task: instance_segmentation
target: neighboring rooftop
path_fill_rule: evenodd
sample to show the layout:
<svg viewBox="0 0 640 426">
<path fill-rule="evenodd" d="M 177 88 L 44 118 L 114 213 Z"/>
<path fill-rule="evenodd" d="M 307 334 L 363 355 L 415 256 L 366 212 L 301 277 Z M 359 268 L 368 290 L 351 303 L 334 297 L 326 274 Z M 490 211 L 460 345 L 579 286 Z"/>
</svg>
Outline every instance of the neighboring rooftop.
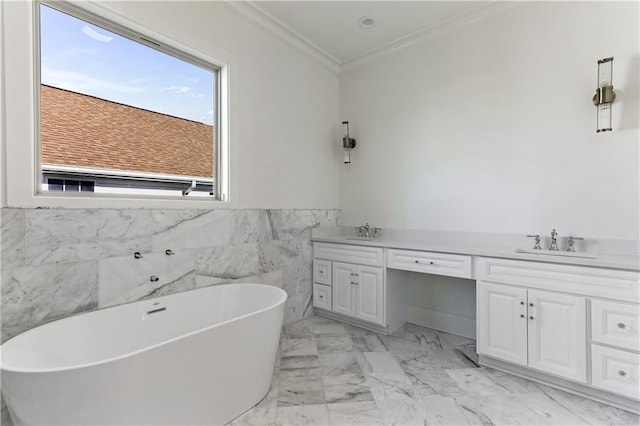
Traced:
<svg viewBox="0 0 640 426">
<path fill-rule="evenodd" d="M 95 168 L 205 177 L 213 177 L 213 126 L 159 113 L 41 84 L 42 163 Z"/>
</svg>

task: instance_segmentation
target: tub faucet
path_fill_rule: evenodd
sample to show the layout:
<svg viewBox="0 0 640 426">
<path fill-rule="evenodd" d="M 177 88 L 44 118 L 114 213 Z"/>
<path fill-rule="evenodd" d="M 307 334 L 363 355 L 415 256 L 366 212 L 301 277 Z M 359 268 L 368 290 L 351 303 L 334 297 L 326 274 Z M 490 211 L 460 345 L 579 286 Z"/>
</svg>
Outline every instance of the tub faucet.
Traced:
<svg viewBox="0 0 640 426">
<path fill-rule="evenodd" d="M 558 251 L 557 238 L 557 234 L 556 229 L 553 229 L 551 233 L 551 238 L 549 250 L 554 251 Z"/>
</svg>

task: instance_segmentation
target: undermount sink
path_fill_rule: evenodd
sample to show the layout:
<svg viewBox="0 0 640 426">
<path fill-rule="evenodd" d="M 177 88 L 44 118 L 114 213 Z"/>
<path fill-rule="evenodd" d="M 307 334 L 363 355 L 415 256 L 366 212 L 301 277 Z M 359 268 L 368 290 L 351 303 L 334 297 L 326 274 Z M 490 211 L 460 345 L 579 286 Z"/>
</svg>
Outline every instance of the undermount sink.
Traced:
<svg viewBox="0 0 640 426">
<path fill-rule="evenodd" d="M 366 241 L 372 241 L 375 239 L 371 237 L 347 237 L 346 240 Z"/>
<path fill-rule="evenodd" d="M 538 249 L 520 249 L 522 248 L 516 250 L 516 253 L 537 254 L 541 255 L 545 255 L 565 257 L 588 258 L 592 259 L 596 259 L 598 256 L 594 254 L 577 252 L 557 251 Z"/>
</svg>

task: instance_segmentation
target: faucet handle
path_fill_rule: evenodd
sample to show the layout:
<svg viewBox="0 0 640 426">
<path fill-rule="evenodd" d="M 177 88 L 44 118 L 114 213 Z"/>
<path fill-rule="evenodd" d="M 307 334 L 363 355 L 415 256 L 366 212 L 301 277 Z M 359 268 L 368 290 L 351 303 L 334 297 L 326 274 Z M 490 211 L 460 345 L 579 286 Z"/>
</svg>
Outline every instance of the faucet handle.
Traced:
<svg viewBox="0 0 640 426">
<path fill-rule="evenodd" d="M 541 249 L 540 242 L 540 235 L 538 234 L 527 234 L 526 236 L 530 238 L 535 238 L 535 242 L 534 249 L 538 250 Z"/>
<path fill-rule="evenodd" d="M 382 229 L 377 227 L 374 227 L 373 230 L 373 238 L 376 239 L 378 238 Z"/>
<path fill-rule="evenodd" d="M 576 240 L 584 240 L 584 237 L 582 237 L 568 236 L 568 246 L 566 251 L 569 252 L 575 252 L 575 249 L 574 244 Z"/>
</svg>

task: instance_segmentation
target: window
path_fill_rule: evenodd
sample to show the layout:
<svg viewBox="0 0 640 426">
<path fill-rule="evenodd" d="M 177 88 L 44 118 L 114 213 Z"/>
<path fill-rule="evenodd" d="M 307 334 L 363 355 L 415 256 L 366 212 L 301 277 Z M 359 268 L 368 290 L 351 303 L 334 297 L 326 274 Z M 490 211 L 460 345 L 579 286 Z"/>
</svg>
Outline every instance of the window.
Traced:
<svg viewBox="0 0 640 426">
<path fill-rule="evenodd" d="M 40 147 L 40 192 L 89 195 L 112 194 L 127 196 L 151 196 L 204 197 L 220 199 L 219 127 L 220 99 L 219 93 L 220 68 L 193 56 L 156 42 L 150 38 L 67 4 L 55 2 L 55 6 L 39 3 Z"/>
</svg>

